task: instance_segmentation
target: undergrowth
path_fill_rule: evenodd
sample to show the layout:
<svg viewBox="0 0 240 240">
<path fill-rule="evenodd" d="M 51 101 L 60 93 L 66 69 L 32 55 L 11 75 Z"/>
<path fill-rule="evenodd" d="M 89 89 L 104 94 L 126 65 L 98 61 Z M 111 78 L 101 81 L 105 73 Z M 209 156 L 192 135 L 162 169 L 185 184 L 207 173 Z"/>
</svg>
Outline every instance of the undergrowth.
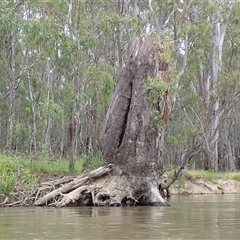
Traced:
<svg viewBox="0 0 240 240">
<path fill-rule="evenodd" d="M 0 195 L 8 197 L 16 184 L 19 180 L 23 189 L 27 188 L 35 183 L 37 176 L 43 174 L 50 175 L 62 175 L 81 174 L 79 173 L 90 171 L 101 166 L 106 163 L 104 159 L 100 154 L 96 153 L 90 153 L 92 154 L 82 156 L 75 161 L 74 172 L 69 172 L 69 161 L 66 159 L 49 160 L 41 159 L 30 159 L 26 157 L 11 157 L 1 154 L 0 155 Z"/>
<path fill-rule="evenodd" d="M 0 155 L 0 195 L 8 197 L 16 184 L 20 179 L 23 189 L 27 188 L 35 183 L 37 176 L 42 174 L 53 175 L 69 175 L 74 173 L 69 172 L 69 161 L 66 159 L 48 160 L 36 159 L 32 159 L 21 157 L 11 157 L 4 155 Z M 187 170 L 182 176 L 181 178 L 176 181 L 177 185 L 184 187 L 185 181 L 197 179 L 201 178 L 208 181 L 215 182 L 219 179 L 231 179 L 240 181 L 240 171 L 229 172 L 218 172 L 199 170 Z M 75 169 L 74 174 L 79 174 L 84 172 L 88 172 L 101 166 L 107 163 L 100 153 L 91 153 L 87 155 L 82 155 L 79 159 L 75 161 Z M 168 171 L 164 174 L 167 178 L 173 175 L 173 171 Z"/>
</svg>

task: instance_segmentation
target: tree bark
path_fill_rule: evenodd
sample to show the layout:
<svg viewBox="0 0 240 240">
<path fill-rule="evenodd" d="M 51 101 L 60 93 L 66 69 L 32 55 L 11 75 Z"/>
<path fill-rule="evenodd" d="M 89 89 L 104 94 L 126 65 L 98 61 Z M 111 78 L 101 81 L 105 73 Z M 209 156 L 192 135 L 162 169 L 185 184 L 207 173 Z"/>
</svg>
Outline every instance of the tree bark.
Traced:
<svg viewBox="0 0 240 240">
<path fill-rule="evenodd" d="M 153 35 L 145 37 L 139 37 L 136 41 L 129 58 L 118 80 L 117 85 L 113 94 L 111 102 L 101 136 L 102 151 L 109 163 L 113 163 L 118 166 L 121 174 L 127 177 L 128 181 L 132 183 L 133 192 L 134 198 L 141 202 L 137 193 L 141 192 L 144 200 L 141 204 L 148 204 L 165 205 L 166 201 L 160 196 L 158 189 L 159 170 L 161 169 L 161 156 L 163 145 L 164 130 L 170 113 L 170 103 L 167 90 L 162 97 L 163 101 L 161 111 L 162 119 L 155 130 L 151 129 L 151 117 L 152 111 L 157 108 L 152 102 L 148 100 L 148 93 L 144 88 L 148 81 L 148 77 L 153 77 L 158 74 L 157 65 L 157 49 L 152 45 Z"/>
<path fill-rule="evenodd" d="M 8 90 L 9 92 L 9 114 L 7 126 L 7 137 L 6 148 L 7 152 L 11 152 L 14 150 L 16 150 L 14 144 L 15 146 L 14 137 L 14 125 L 16 116 L 16 103 L 15 82 L 15 60 L 16 40 L 16 35 L 14 30 L 13 29 L 10 33 L 9 38 L 10 45 L 9 58 L 6 62 L 6 68 L 8 72 L 9 80 Z"/>
</svg>

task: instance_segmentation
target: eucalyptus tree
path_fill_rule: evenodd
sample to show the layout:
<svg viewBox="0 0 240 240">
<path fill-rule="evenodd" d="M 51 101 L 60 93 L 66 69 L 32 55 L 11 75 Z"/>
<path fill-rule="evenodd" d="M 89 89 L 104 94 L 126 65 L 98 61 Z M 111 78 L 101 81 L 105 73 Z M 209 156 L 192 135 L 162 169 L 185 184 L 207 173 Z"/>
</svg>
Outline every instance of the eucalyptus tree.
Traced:
<svg viewBox="0 0 240 240">
<path fill-rule="evenodd" d="M 213 1 L 208 4 L 209 10 L 207 21 L 210 27 L 209 44 L 206 45 L 207 41 L 205 41 L 205 45 L 207 48 L 203 58 L 199 63 L 198 77 L 199 85 L 199 92 L 202 99 L 202 104 L 203 111 L 206 110 L 205 116 L 203 117 L 205 126 L 204 137 L 205 137 L 204 152 L 205 156 L 204 167 L 212 169 L 216 171 L 220 168 L 221 170 L 226 169 L 235 170 L 235 163 L 233 149 L 231 142 L 230 120 L 235 106 L 237 102 L 238 96 L 239 83 L 234 80 L 235 76 L 234 68 L 228 68 L 228 73 L 226 72 L 229 61 L 229 55 L 224 48 L 228 47 L 228 36 L 232 35 L 231 23 L 234 17 L 233 10 L 237 5 L 233 6 L 231 2 L 227 3 L 219 1 Z M 224 158 L 220 157 L 224 151 Z M 235 84 L 234 88 L 232 88 L 231 84 Z M 226 163 L 223 159 L 227 159 Z"/>
<path fill-rule="evenodd" d="M 237 135 L 238 131 L 238 121 L 236 117 L 239 112 L 239 92 L 240 88 L 239 75 L 239 70 L 237 66 L 239 59 L 238 52 L 239 54 L 239 37 L 237 33 L 239 32 L 239 19 L 238 14 L 239 10 L 239 5 L 236 1 L 232 7 L 228 22 L 228 26 L 226 32 L 226 39 L 224 43 L 223 54 L 223 63 L 221 81 L 221 105 L 223 109 L 221 118 L 222 120 L 220 127 L 221 134 L 221 138 L 219 149 L 221 150 L 220 155 L 223 161 L 221 164 L 222 169 L 226 169 L 235 170 L 235 167 L 239 168 L 239 155 L 236 146 L 238 146 L 238 139 Z"/>
<path fill-rule="evenodd" d="M 167 135 L 168 143 L 171 146 L 181 143 L 186 144 L 187 136 L 194 134 L 203 145 L 202 154 L 199 156 L 200 162 L 199 166 L 204 168 L 213 170 L 224 169 L 220 158 L 220 150 L 225 144 L 226 152 L 225 157 L 229 158 L 225 167 L 234 170 L 234 156 L 233 147 L 231 147 L 229 120 L 236 104 L 238 97 L 237 89 L 239 85 L 237 82 L 230 97 L 227 93 L 231 88 L 229 82 L 234 81 L 234 69 L 228 68 L 228 74 L 226 74 L 226 63 L 228 67 L 231 58 L 225 49 L 228 45 L 228 36 L 232 35 L 233 10 L 236 10 L 231 2 L 213 1 L 196 2 L 187 0 L 185 9 L 179 9 L 182 14 L 185 10 L 185 14 L 181 16 L 184 18 L 176 18 L 186 20 L 183 24 L 175 25 L 176 33 L 179 33 L 181 45 L 185 42 L 185 46 L 182 49 L 184 60 L 182 60 L 184 68 L 180 78 L 176 86 L 179 86 L 176 96 L 178 100 L 176 106 L 175 110 L 179 109 L 186 115 L 178 114 L 185 121 L 177 123 L 179 118 L 174 118 L 177 112 L 174 111 L 172 123 L 175 124 L 189 123 L 178 133 L 182 134 L 175 133 L 174 128 L 179 131 L 179 128 L 170 126 L 169 131 L 174 134 Z M 185 38 L 181 35 L 185 32 Z M 177 56 L 181 57 L 181 54 Z"/>
<path fill-rule="evenodd" d="M 21 46 L 23 41 L 21 29 L 24 25 L 24 21 L 22 13 L 23 5 L 22 1 L 7 2 L 3 1 L 0 6 L 2 11 L 0 20 L 1 22 L 1 73 L 1 97 L 3 101 L 1 116 L 1 124 L 4 129 L 2 132 L 2 146 L 9 152 L 18 150 L 19 142 L 24 134 L 23 126 L 20 120 L 22 114 L 20 110 L 21 100 L 19 93 L 21 93 L 21 87 L 24 76 L 28 74 L 28 72 L 34 65 L 36 61 L 28 61 L 29 57 L 28 52 L 24 51 Z"/>
</svg>

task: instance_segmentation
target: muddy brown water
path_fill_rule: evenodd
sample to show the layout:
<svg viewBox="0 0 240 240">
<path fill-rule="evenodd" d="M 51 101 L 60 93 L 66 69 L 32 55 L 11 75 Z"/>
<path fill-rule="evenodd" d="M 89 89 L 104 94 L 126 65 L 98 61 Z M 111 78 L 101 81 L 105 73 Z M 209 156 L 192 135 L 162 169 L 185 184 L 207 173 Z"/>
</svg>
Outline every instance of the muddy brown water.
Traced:
<svg viewBox="0 0 240 240">
<path fill-rule="evenodd" d="M 183 196 L 172 196 L 171 201 L 172 207 L 133 207 L 111 208 L 104 207 L 61 208 L 60 209 L 54 208 L 35 207 L 25 208 L 0 208 L 0 239 L 73 239 L 77 240 L 94 239 L 98 240 L 113 239 L 195 239 L 240 239 L 240 195 L 232 195 L 205 195 Z"/>
</svg>

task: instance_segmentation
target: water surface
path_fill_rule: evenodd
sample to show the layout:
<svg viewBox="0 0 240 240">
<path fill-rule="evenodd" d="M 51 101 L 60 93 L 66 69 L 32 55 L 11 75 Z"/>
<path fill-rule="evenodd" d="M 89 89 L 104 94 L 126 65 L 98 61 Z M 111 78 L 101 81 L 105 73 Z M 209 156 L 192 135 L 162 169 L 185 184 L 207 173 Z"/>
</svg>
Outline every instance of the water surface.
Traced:
<svg viewBox="0 0 240 240">
<path fill-rule="evenodd" d="M 174 196 L 171 200 L 172 207 L 127 207 L 117 208 L 99 207 L 63 208 L 47 208 L 43 207 L 21 208 L 0 208 L 0 239 L 82 239 L 94 239 L 98 240 L 105 239 L 203 239 L 240 239 L 240 195 L 197 195 L 193 196 Z"/>
</svg>

